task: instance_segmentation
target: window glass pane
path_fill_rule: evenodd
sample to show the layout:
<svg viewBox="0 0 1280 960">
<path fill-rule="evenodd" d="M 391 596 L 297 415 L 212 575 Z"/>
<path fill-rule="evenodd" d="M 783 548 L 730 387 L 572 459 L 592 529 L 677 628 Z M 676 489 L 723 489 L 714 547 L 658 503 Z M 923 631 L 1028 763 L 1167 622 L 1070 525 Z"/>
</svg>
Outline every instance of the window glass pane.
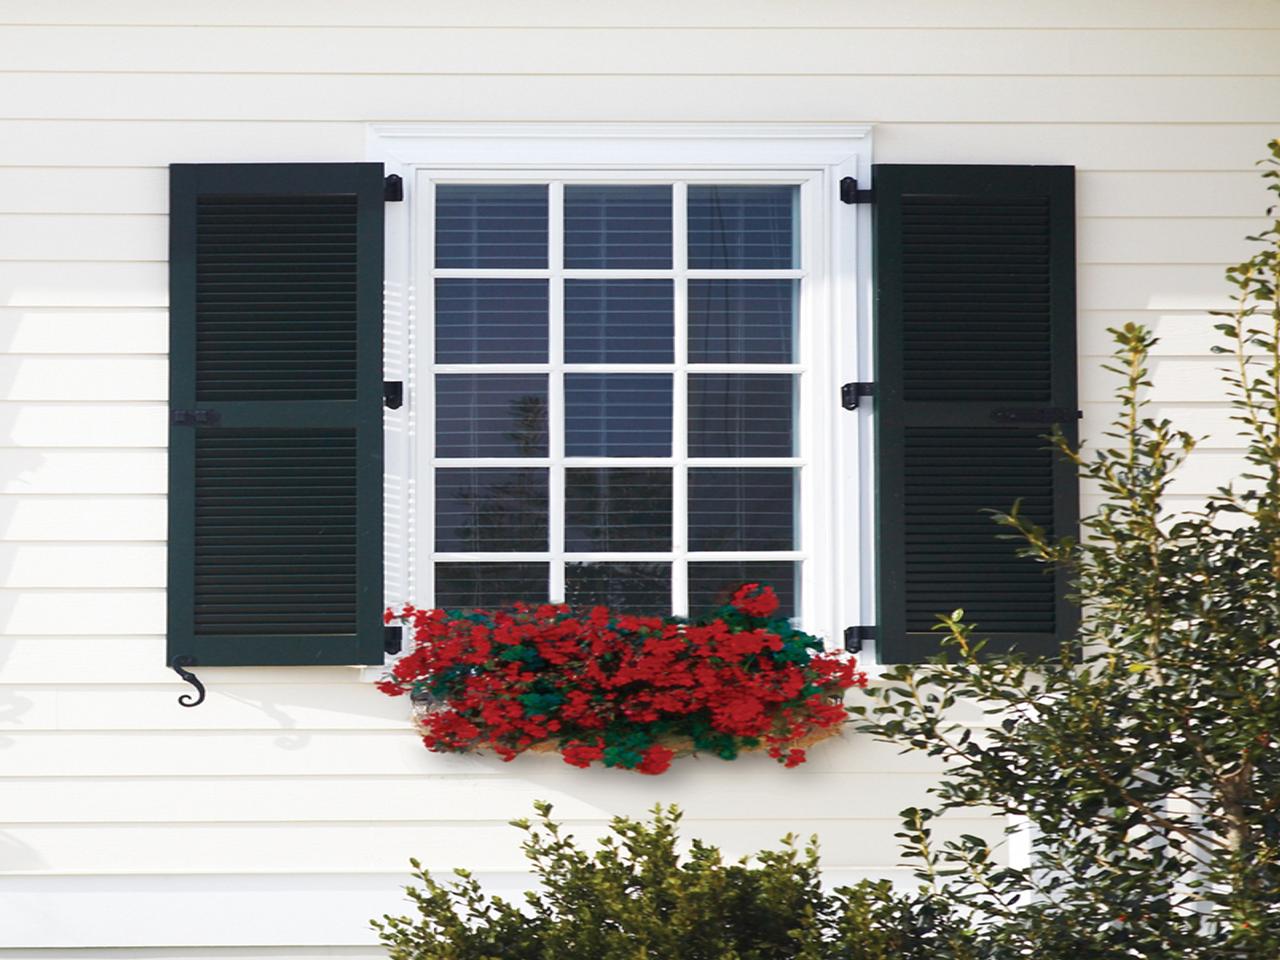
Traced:
<svg viewBox="0 0 1280 960">
<path fill-rule="evenodd" d="M 515 468 L 469 469 L 452 468 L 435 470 L 435 550 L 442 552 L 515 551 L 542 551 L 548 549 L 548 471 L 544 468 Z"/>
<path fill-rule="evenodd" d="M 459 363 L 546 362 L 548 358 L 548 283 L 544 280 L 500 279 L 442 279 L 435 282 L 435 361 L 439 363 Z"/>
<path fill-rule="evenodd" d="M 694 457 L 784 457 L 794 455 L 794 376 L 781 374 L 690 374 L 689 379 L 689 456 Z"/>
<path fill-rule="evenodd" d="M 671 452 L 672 378 L 670 374 L 566 374 L 565 380 L 566 422 L 566 456 L 669 456 Z"/>
<path fill-rule="evenodd" d="M 540 374 L 437 374 L 436 379 L 436 456 L 441 457 L 526 457 L 547 455 L 547 375 Z"/>
<path fill-rule="evenodd" d="M 794 280 L 690 280 L 689 285 L 689 301 L 688 358 L 690 363 L 786 363 L 795 361 L 799 282 Z"/>
<path fill-rule="evenodd" d="M 619 269 L 668 268 L 672 266 L 672 188 L 666 185 L 566 185 L 564 193 L 565 266 L 569 268 L 614 268 Z"/>
<path fill-rule="evenodd" d="M 799 265 L 799 232 L 797 228 L 799 188 L 794 185 L 689 185 L 688 190 L 688 266 L 695 269 L 784 269 Z"/>
<path fill-rule="evenodd" d="M 720 561 L 700 562 L 694 561 L 689 564 L 688 580 L 689 594 L 689 613 L 691 617 L 703 616 L 726 604 L 736 588 L 745 583 L 758 583 L 772 586 L 779 598 L 780 606 L 777 616 L 783 618 L 795 616 L 797 611 L 795 606 L 797 564 L 792 561 Z"/>
<path fill-rule="evenodd" d="M 478 562 L 474 563 L 442 562 L 434 566 L 435 606 L 446 608 L 488 608 L 509 607 L 518 601 L 530 603 L 547 603 L 549 565 L 545 562 Z"/>
<path fill-rule="evenodd" d="M 569 552 L 671 550 L 672 472 L 670 468 L 572 468 L 566 470 L 566 515 L 565 548 Z"/>
<path fill-rule="evenodd" d="M 567 563 L 566 568 L 566 602 L 574 608 L 583 609 L 604 605 L 615 611 L 632 614 L 665 616 L 669 614 L 671 602 L 671 564 L 664 562 L 617 562 L 613 563 Z"/>
<path fill-rule="evenodd" d="M 565 284 L 565 361 L 571 363 L 616 363 L 671 362 L 673 358 L 673 284 L 667 280 L 567 280 Z"/>
<path fill-rule="evenodd" d="M 788 468 L 691 468 L 689 472 L 689 544 L 691 550 L 704 551 L 790 550 L 795 548 L 795 470 Z"/>
<path fill-rule="evenodd" d="M 436 266 L 442 268 L 543 268 L 547 267 L 548 189 L 545 184 L 438 184 L 436 188 L 435 228 Z"/>
</svg>

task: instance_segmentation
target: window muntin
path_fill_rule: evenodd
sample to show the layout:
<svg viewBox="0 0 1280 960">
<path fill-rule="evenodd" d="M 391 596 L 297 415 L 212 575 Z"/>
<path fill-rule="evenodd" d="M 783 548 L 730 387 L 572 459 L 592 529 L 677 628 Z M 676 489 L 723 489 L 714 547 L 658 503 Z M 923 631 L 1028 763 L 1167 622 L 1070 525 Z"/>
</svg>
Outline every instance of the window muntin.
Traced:
<svg viewBox="0 0 1280 960">
<path fill-rule="evenodd" d="M 439 530 L 428 547 L 436 605 L 461 606 L 564 599 L 577 604 L 606 603 L 635 612 L 697 614 L 716 604 L 725 588 L 745 579 L 764 579 L 778 587 L 788 613 L 797 613 L 806 557 L 801 510 L 824 452 L 799 429 L 805 393 L 816 381 L 801 359 L 814 331 L 803 328 L 814 276 L 803 242 L 802 182 L 748 183 L 675 177 L 657 183 L 577 182 L 568 176 L 537 182 L 434 183 L 434 250 L 427 252 L 435 325 L 428 371 L 435 431 L 424 476 L 435 524 L 462 524 L 462 529 Z M 513 229 L 504 232 L 497 211 L 505 201 L 515 205 Z M 511 467 L 545 468 L 545 485 Z M 512 486 L 521 485 L 533 502 L 517 507 Z M 531 529 L 546 515 L 546 548 Z M 530 240 L 545 216 L 541 253 Z M 504 551 L 501 530 L 514 530 Z"/>
</svg>

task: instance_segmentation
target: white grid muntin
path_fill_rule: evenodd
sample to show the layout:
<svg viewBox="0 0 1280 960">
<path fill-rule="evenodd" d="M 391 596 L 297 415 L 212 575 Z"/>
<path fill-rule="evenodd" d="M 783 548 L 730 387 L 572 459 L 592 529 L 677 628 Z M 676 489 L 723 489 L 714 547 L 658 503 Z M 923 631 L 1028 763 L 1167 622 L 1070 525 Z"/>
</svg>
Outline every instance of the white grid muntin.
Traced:
<svg viewBox="0 0 1280 960">
<path fill-rule="evenodd" d="M 566 172 L 572 181 L 671 182 L 678 177 L 729 183 L 810 181 L 803 248 L 827 279 L 813 287 L 805 305 L 822 325 L 824 348 L 804 378 L 826 382 L 805 390 L 821 402 L 801 413 L 801 451 L 823 450 L 820 465 L 803 456 L 795 461 L 820 490 L 805 490 L 806 514 L 800 531 L 808 564 L 801 591 L 802 625 L 838 648 L 843 625 L 874 622 L 872 549 L 871 420 L 867 403 L 856 414 L 838 411 L 838 383 L 871 379 L 869 218 L 866 208 L 838 204 L 839 178 L 854 175 L 862 186 L 871 185 L 871 127 L 851 124 L 661 123 L 610 124 L 590 122 L 538 124 L 487 123 L 377 124 L 368 126 L 368 156 L 405 178 L 406 203 L 388 205 L 389 237 L 387 267 L 388 288 L 406 291 L 408 328 L 430 313 L 414 301 L 424 293 L 420 266 L 431 261 L 430 207 L 417 185 L 422 170 L 468 182 L 545 182 L 548 169 Z M 434 424 L 428 408 L 418 410 L 423 377 L 422 330 L 399 331 L 407 362 L 405 410 L 387 412 L 400 426 L 388 443 L 406 444 L 405 485 L 410 534 L 388 540 L 408 544 L 407 567 L 417 600 L 422 601 L 428 565 L 420 562 L 419 544 L 431 525 L 435 509 L 416 482 L 422 474 L 420 456 Z M 453 461 L 450 465 L 533 466 L 538 460 L 504 459 Z M 762 275 L 754 271 L 686 271 L 686 277 L 745 278 Z M 581 271 L 593 278 L 646 277 L 650 271 Z M 540 276 L 549 271 L 458 271 L 458 275 Z M 734 458 L 690 462 L 692 466 L 744 465 Z M 667 461 L 636 458 L 625 465 L 664 465 Z M 746 372 L 766 372 L 765 365 L 731 365 Z M 567 466 L 597 465 L 592 458 L 565 461 Z M 485 554 L 483 559 L 502 560 L 515 555 Z M 632 559 L 632 554 L 610 554 L 602 559 Z M 816 333 L 810 318 L 801 320 L 805 330 Z M 790 465 L 766 460 L 761 466 Z M 874 662 L 873 649 L 862 660 Z"/>
</svg>

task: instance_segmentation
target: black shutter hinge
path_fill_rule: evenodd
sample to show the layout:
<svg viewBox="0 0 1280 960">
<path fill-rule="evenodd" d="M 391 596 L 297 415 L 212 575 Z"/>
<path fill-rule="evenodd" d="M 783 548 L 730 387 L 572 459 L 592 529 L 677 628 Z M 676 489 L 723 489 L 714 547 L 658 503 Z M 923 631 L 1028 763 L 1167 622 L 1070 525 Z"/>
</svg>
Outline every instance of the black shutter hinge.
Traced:
<svg viewBox="0 0 1280 960">
<path fill-rule="evenodd" d="M 864 641 L 875 639 L 875 627 L 866 625 L 846 627 L 844 631 L 844 647 L 847 652 L 854 653 L 862 653 Z"/>
<path fill-rule="evenodd" d="M 384 406 L 389 409 L 398 409 L 402 407 L 404 396 L 404 386 L 402 381 L 384 381 L 383 388 L 383 392 Z"/>
<path fill-rule="evenodd" d="M 173 658 L 170 665 L 182 680 L 192 685 L 196 692 L 195 696 L 189 693 L 185 693 L 179 696 L 178 701 L 181 706 L 190 708 L 197 706 L 204 702 L 206 695 L 205 687 L 197 677 L 186 668 L 197 664 L 196 658 L 188 655 L 180 655 Z"/>
<path fill-rule="evenodd" d="M 219 411 L 211 409 L 172 409 L 171 414 L 171 425 L 178 426 L 218 425 L 222 419 Z"/>
<path fill-rule="evenodd" d="M 404 191 L 403 180 L 400 175 L 392 174 L 385 177 L 384 182 L 384 201 L 389 202 L 394 202 L 403 201 L 404 197 Z"/>
<path fill-rule="evenodd" d="M 847 176 L 842 178 L 839 183 L 839 198 L 842 204 L 869 204 L 874 202 L 874 190 L 860 190 L 856 178 Z"/>
<path fill-rule="evenodd" d="M 843 384 L 841 388 L 841 403 L 844 410 L 854 410 L 859 408 L 861 398 L 872 398 L 875 394 L 875 384 L 870 382 L 853 382 Z"/>
<path fill-rule="evenodd" d="M 404 630 L 403 626 L 394 624 L 384 625 L 384 650 L 386 654 L 391 655 L 399 654 L 403 648 L 403 634 Z"/>
</svg>

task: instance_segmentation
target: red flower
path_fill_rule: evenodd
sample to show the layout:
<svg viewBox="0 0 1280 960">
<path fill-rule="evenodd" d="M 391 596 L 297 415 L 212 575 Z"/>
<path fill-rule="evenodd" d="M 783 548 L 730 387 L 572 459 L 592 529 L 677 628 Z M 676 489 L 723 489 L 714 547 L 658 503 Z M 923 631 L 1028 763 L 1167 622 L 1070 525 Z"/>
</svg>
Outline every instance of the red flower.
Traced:
<svg viewBox="0 0 1280 960">
<path fill-rule="evenodd" d="M 772 587 L 754 583 L 742 585 L 732 596 L 729 605 L 748 617 L 767 618 L 773 615 L 779 607 L 779 601 Z"/>
<path fill-rule="evenodd" d="M 660 745 L 655 744 L 644 752 L 642 761 L 636 769 L 641 773 L 652 775 L 663 773 L 669 768 L 674 757 L 674 752 Z"/>
<path fill-rule="evenodd" d="M 561 750 L 564 761 L 569 764 L 583 768 L 589 767 L 592 762 L 602 759 L 604 752 L 603 744 L 600 740 L 590 744 L 576 741 L 565 745 Z"/>
</svg>

